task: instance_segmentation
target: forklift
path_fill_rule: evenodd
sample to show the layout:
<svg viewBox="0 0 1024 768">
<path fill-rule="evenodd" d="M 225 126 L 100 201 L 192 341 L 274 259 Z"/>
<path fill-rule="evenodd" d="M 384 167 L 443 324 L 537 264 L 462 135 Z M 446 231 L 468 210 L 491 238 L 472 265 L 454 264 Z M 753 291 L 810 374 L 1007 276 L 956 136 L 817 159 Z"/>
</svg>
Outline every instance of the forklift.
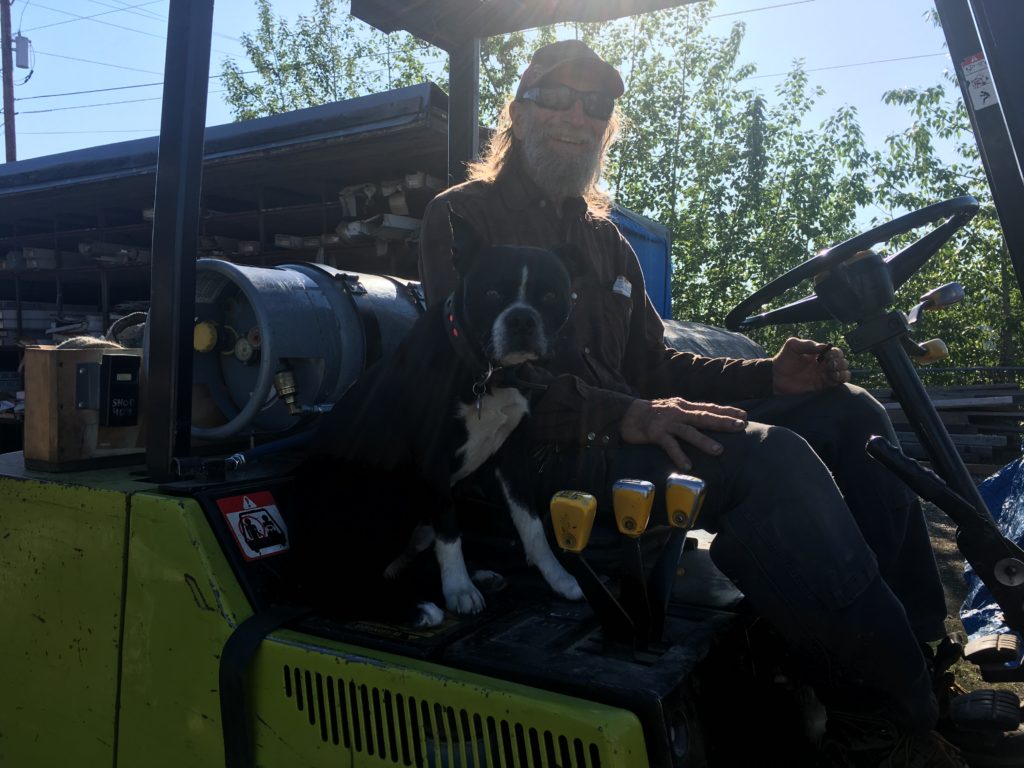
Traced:
<svg viewBox="0 0 1024 768">
<path fill-rule="evenodd" d="M 470 766 L 613 768 L 812 764 L 813 748 L 800 690 L 776 663 L 785 653 L 694 541 L 704 489 L 699 477 L 673 476 L 667 486 L 668 520 L 651 520 L 651 488 L 624 480 L 615 488 L 613 510 L 599 510 L 584 489 L 565 489 L 551 503 L 552 538 L 585 592 L 583 603 L 551 598 L 535 574 L 511 566 L 481 615 L 451 617 L 427 630 L 311 612 L 295 593 L 288 527 L 295 514 L 288 484 L 310 427 L 350 376 L 385 349 L 418 314 L 416 284 L 310 263 L 263 270 L 196 258 L 204 164 L 204 125 L 213 1 L 171 0 L 152 231 L 151 301 L 143 349 L 26 350 L 26 367 L 49 386 L 25 387 L 46 417 L 46 428 L 26 430 L 26 450 L 0 455 L 0 647 L 4 652 L 0 713 L 0 764 L 113 766 Z M 964 295 L 955 284 L 939 287 L 906 311 L 895 307 L 896 291 L 978 211 L 977 201 L 967 195 L 914 211 L 826 250 L 750 295 L 726 319 L 733 331 L 817 319 L 842 324 L 850 350 L 874 354 L 936 471 L 929 471 L 881 439 L 865 449 L 956 523 L 959 549 L 998 602 L 1010 632 L 983 639 L 967 650 L 987 680 L 1022 680 L 1020 634 L 1024 629 L 1024 551 L 997 528 L 913 367 L 944 355 L 941 343 L 918 343 L 911 336 L 924 311 L 952 306 Z M 1024 8 L 998 0 L 936 0 L 1019 281 L 1024 283 L 1023 71 L 1014 31 L 1024 28 Z M 478 148 L 478 70 L 481 38 L 558 22 L 600 21 L 682 5 L 678 0 L 488 0 L 352 0 L 353 15 L 386 32 L 403 29 L 450 53 L 451 92 L 447 113 L 448 183 L 456 183 Z M 266 299 L 275 290 L 302 296 L 317 324 L 351 316 L 357 363 L 335 350 L 307 353 L 317 364 L 279 364 L 299 357 L 273 329 L 292 322 L 295 336 L 314 327 L 294 318 L 291 305 Z M 996 732 L 1020 727 L 1020 701 L 1005 690 L 960 696 L 964 720 Z M 599 577 L 587 555 L 588 536 L 596 514 L 614 514 L 622 539 L 622 579 Z M 923 226 L 926 234 L 886 259 L 863 252 Z M 645 562 L 637 537 L 657 525 L 666 531 L 655 558 Z M 224 412 L 218 424 L 194 423 L 200 396 Z M 90 440 L 88 462 L 62 462 L 61 439 L 75 453 Z M 803 283 L 810 293 L 799 301 L 764 309 Z M 386 294 L 392 311 L 385 320 L 370 304 Z M 978 98 L 981 82 L 994 84 L 999 97 Z M 392 327 L 370 344 L 372 323 Z M 216 383 L 199 393 L 197 377 Z"/>
</svg>

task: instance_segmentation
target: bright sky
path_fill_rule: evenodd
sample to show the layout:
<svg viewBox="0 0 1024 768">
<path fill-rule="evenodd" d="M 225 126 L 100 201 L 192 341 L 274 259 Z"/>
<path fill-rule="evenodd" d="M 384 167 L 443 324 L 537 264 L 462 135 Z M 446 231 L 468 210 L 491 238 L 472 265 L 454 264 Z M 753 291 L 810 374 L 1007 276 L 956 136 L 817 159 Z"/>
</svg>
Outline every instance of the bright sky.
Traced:
<svg viewBox="0 0 1024 768">
<path fill-rule="evenodd" d="M 32 77 L 26 82 L 27 69 L 15 69 L 15 98 L 18 159 L 23 159 L 152 135 L 158 133 L 168 0 L 14 0 L 11 10 L 13 30 L 32 40 Z M 796 58 L 802 58 L 813 82 L 824 86 L 828 92 L 821 104 L 821 117 L 842 103 L 856 105 L 869 141 L 879 143 L 886 134 L 905 128 L 909 120 L 902 110 L 884 105 L 880 97 L 885 90 L 905 86 L 929 86 L 939 83 L 950 62 L 944 52 L 942 33 L 922 17 L 932 6 L 930 0 L 719 0 L 711 30 L 725 35 L 732 23 L 743 20 L 748 28 L 742 58 L 758 65 L 758 79 L 750 81 L 769 95 Z M 238 40 L 241 33 L 257 28 L 254 0 L 216 0 L 211 75 L 218 75 L 224 57 L 237 57 L 243 70 L 249 69 Z M 212 78 L 208 106 L 208 126 L 231 122 L 231 111 L 222 99 L 220 82 Z M 312 0 L 275 0 L 276 13 L 290 16 L 311 11 Z"/>
</svg>

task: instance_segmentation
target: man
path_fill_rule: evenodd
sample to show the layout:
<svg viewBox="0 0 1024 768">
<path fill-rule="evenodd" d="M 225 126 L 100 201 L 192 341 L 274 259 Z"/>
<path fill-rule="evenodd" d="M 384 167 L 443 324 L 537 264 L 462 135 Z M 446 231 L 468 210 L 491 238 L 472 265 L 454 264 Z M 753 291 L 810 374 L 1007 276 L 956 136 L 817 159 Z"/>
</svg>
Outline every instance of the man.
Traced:
<svg viewBox="0 0 1024 768">
<path fill-rule="evenodd" d="M 531 412 L 531 435 L 538 447 L 536 473 L 541 492 L 577 487 L 595 493 L 607 510 L 610 484 L 619 477 L 663 478 L 671 471 L 693 472 L 709 487 L 701 524 L 717 534 L 710 552 L 715 564 L 743 591 L 751 606 L 834 682 L 848 679 L 877 692 L 884 711 L 879 729 L 892 735 L 882 752 L 909 748 L 922 765 L 962 765 L 932 731 L 938 711 L 921 645 L 944 635 L 945 603 L 920 506 L 903 485 L 863 453 L 869 434 L 895 435 L 882 407 L 864 391 L 851 385 L 847 362 L 839 350 L 812 341 L 790 339 L 772 359 L 749 361 L 702 358 L 665 348 L 662 323 L 647 298 L 637 257 L 607 217 L 609 199 L 596 188 L 605 152 L 616 134 L 615 101 L 624 91 L 619 73 L 580 41 L 564 41 L 539 48 L 525 71 L 485 158 L 471 167 L 471 180 L 439 195 L 424 216 L 419 267 L 429 303 L 445 300 L 454 285 L 447 206 L 471 222 L 489 242 L 547 247 L 566 242 L 578 245 L 590 267 L 574 279 L 574 307 L 548 371 L 554 378 Z M 858 764 L 880 765 L 885 757 L 874 743 Z M 841 718 L 834 713 L 828 730 L 841 731 Z"/>
</svg>

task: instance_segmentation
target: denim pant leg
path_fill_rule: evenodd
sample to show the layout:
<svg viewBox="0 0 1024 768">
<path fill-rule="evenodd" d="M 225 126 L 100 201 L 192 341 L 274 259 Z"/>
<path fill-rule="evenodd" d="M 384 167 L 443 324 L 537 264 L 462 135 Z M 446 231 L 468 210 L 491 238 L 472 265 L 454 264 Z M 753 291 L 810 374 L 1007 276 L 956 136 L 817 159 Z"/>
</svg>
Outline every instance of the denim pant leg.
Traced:
<svg viewBox="0 0 1024 768">
<path fill-rule="evenodd" d="M 859 387 L 847 385 L 811 395 L 773 398 L 744 403 L 752 420 L 786 427 L 803 436 L 830 469 L 863 535 L 877 558 L 881 575 L 903 604 L 912 628 L 920 641 L 936 640 L 945 635 L 946 602 L 924 516 L 918 499 L 896 476 L 865 453 L 864 446 L 871 435 L 882 435 L 898 446 L 894 429 L 883 407 L 868 393 Z"/>
<path fill-rule="evenodd" d="M 701 527 L 718 533 L 711 548 L 712 561 L 745 593 L 753 610 L 768 619 L 792 645 L 801 650 L 824 683 L 864 685 L 888 695 L 896 715 L 914 727 L 931 728 L 937 714 L 925 663 L 900 603 L 879 575 L 877 564 L 825 466 L 801 437 L 786 429 L 751 423 L 743 433 L 714 433 L 726 450 L 716 458 L 691 449 L 692 473 L 706 480 L 707 496 L 700 520 Z M 664 514 L 664 481 L 672 467 L 659 447 L 629 446 L 613 450 L 591 449 L 552 456 L 538 474 L 543 496 L 561 488 L 591 491 L 597 496 L 604 529 L 612 528 L 609 485 L 620 476 L 649 479 L 657 485 L 655 517 Z"/>
</svg>

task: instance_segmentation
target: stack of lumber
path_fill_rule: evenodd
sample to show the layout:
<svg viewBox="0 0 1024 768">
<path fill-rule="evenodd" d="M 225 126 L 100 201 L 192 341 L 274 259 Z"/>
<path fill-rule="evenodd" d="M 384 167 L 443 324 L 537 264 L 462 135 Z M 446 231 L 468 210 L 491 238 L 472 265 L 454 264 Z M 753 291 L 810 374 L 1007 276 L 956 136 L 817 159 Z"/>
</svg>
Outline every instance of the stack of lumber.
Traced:
<svg viewBox="0 0 1024 768">
<path fill-rule="evenodd" d="M 1021 441 L 1024 436 L 1024 391 L 1015 383 L 1000 383 L 952 387 L 928 388 L 929 395 L 970 473 L 979 478 L 986 477 L 1022 455 Z M 905 453 L 913 458 L 927 460 L 925 452 L 899 404 L 887 388 L 871 391 L 885 406 L 891 417 Z"/>
</svg>

